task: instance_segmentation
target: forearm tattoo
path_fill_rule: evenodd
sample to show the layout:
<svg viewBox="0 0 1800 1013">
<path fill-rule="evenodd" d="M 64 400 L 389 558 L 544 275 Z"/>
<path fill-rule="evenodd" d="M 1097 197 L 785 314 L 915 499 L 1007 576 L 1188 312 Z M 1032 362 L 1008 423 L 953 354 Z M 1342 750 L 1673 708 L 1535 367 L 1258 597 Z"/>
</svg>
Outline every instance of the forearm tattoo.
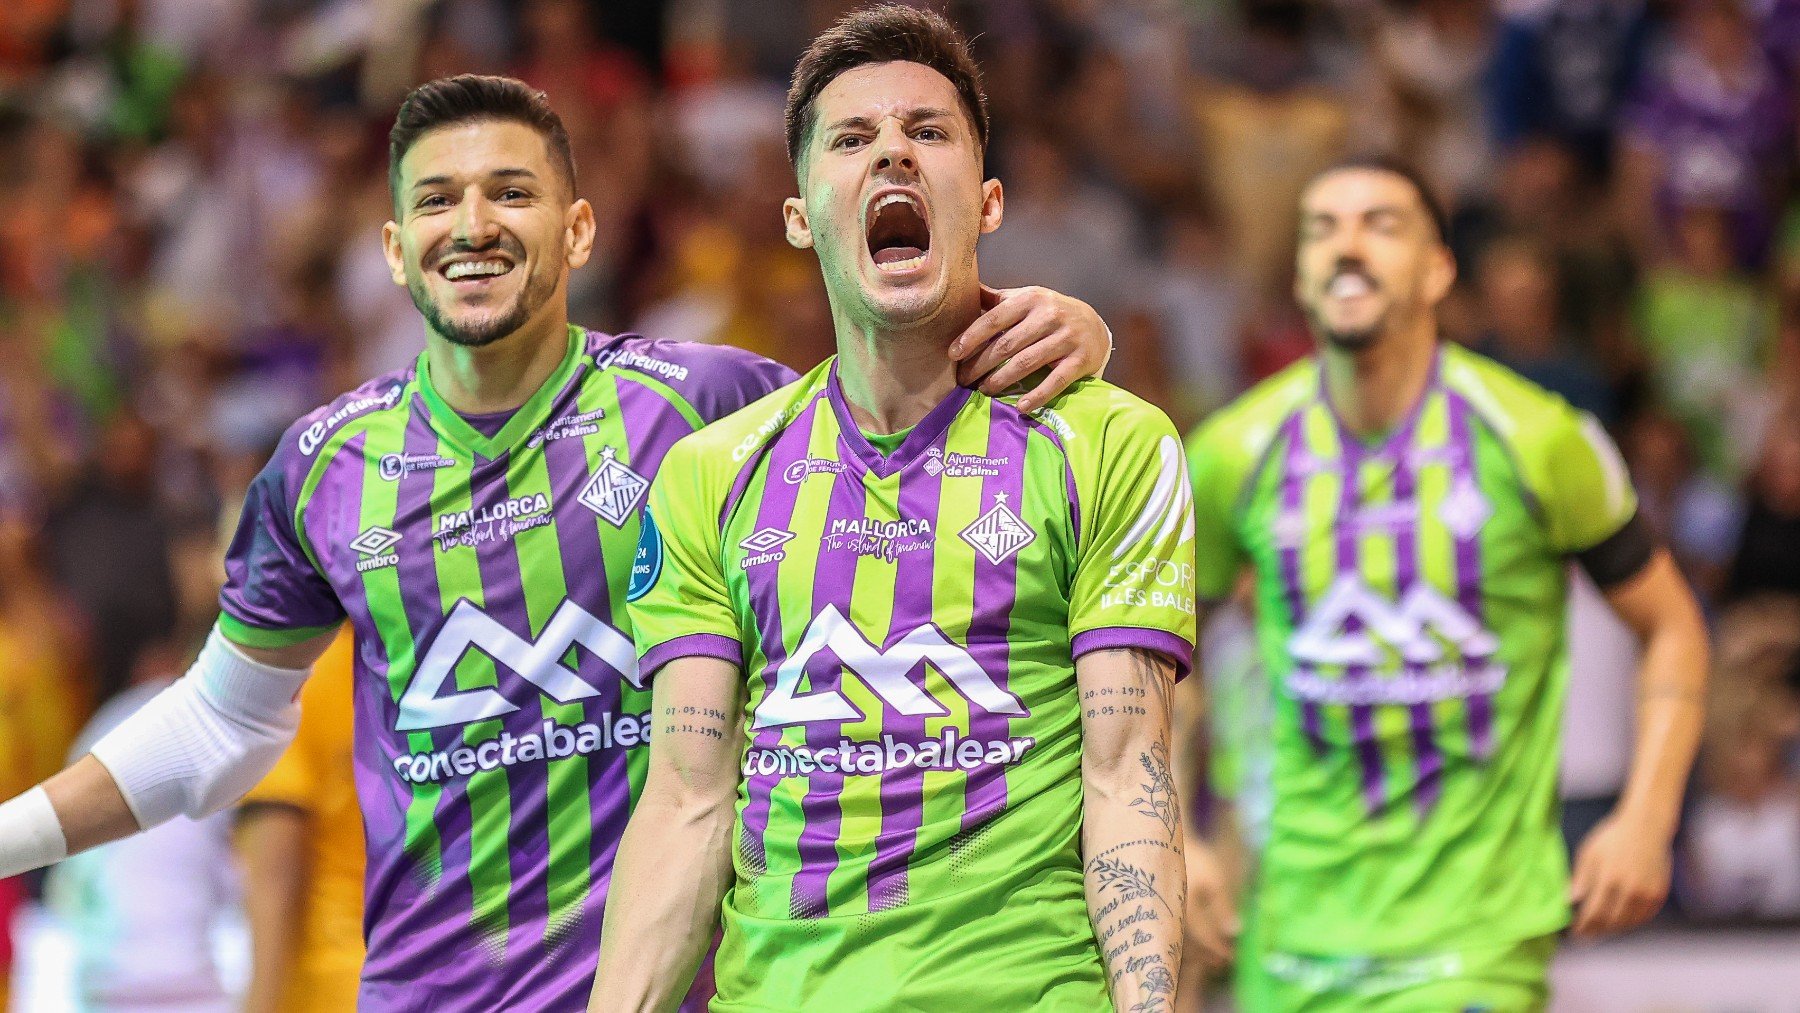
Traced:
<svg viewBox="0 0 1800 1013">
<path fill-rule="evenodd" d="M 1109 846 L 1090 857 L 1085 871 L 1095 900 L 1093 920 L 1113 995 L 1121 1013 L 1169 1013 L 1180 955 L 1180 913 L 1186 901 L 1181 879 L 1180 806 L 1171 770 L 1168 731 L 1172 704 L 1173 666 L 1159 655 L 1139 650 L 1126 650 L 1129 677 L 1122 686 L 1101 688 L 1084 694 L 1083 703 L 1087 718 L 1116 717 L 1153 723 L 1158 730 L 1148 749 L 1138 754 L 1137 792 L 1129 804 L 1132 814 L 1145 820 L 1142 836 Z M 1167 884 L 1159 882 L 1158 869 L 1171 871 Z"/>
</svg>

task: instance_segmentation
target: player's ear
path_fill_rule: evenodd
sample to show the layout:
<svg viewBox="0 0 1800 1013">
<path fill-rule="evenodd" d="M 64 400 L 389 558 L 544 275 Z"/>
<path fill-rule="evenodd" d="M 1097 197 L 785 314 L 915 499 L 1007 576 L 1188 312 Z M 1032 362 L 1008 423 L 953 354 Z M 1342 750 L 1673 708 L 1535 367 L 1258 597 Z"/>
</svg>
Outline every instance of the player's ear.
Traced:
<svg viewBox="0 0 1800 1013">
<path fill-rule="evenodd" d="M 783 201 L 783 210 L 786 238 L 790 245 L 798 249 L 810 249 L 815 244 L 810 226 L 804 197 L 790 197 Z"/>
<path fill-rule="evenodd" d="M 1431 303 L 1436 304 L 1446 297 L 1454 284 L 1457 272 L 1454 256 L 1447 245 L 1439 244 L 1432 252 L 1425 279 L 1427 294 Z"/>
<path fill-rule="evenodd" d="M 393 282 L 402 287 L 406 287 L 403 253 L 400 240 L 400 232 L 398 224 L 392 220 L 383 225 L 382 233 L 383 253 L 388 264 Z"/>
<path fill-rule="evenodd" d="M 1004 199 L 1003 188 L 999 180 L 991 179 L 983 182 L 983 199 L 981 219 L 981 234 L 987 234 L 996 231 L 1002 224 Z"/>
<path fill-rule="evenodd" d="M 576 198 L 565 214 L 565 259 L 570 270 L 580 269 L 590 258 L 595 239 L 597 227 L 594 212 L 590 203 L 585 198 Z"/>
</svg>

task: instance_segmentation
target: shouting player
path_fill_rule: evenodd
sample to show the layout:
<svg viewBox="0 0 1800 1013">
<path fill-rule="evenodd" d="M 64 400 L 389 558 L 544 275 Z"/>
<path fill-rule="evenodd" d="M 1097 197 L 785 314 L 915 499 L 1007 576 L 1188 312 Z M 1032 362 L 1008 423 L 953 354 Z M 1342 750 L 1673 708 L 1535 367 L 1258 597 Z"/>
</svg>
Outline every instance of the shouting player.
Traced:
<svg viewBox="0 0 1800 1013">
<path fill-rule="evenodd" d="M 367 836 L 367 954 L 358 1006 L 365 1010 L 571 1010 L 589 993 L 611 865 L 651 730 L 623 603 L 635 575 L 641 501 L 665 451 L 679 438 L 792 380 L 790 370 L 740 351 L 593 334 L 567 323 L 567 275 L 588 260 L 595 232 L 593 208 L 575 195 L 568 135 L 541 95 L 510 79 L 465 76 L 426 83 L 403 103 L 389 141 L 395 217 L 383 230 L 389 265 L 428 323 L 428 347 L 414 366 L 373 380 L 295 423 L 249 492 L 229 558 L 219 624 L 189 674 L 69 770 L 0 809 L 0 877 L 186 813 L 196 817 L 232 804 L 267 771 L 294 734 L 304 674 L 347 617 L 355 632 L 355 764 Z M 1107 342 L 1097 317 L 1035 291 L 962 337 L 975 347 L 1013 321 L 1002 342 L 1044 339 L 1013 358 L 1013 374 L 1078 343 L 1086 366 L 1098 366 Z"/>
<path fill-rule="evenodd" d="M 789 387 L 675 445 L 651 494 L 643 553 L 649 575 L 632 602 L 644 678 L 654 680 L 649 782 L 622 844 L 593 1009 L 669 1010 L 684 992 L 724 910 L 714 1010 L 1167 1010 L 1178 971 L 1182 893 L 1181 831 L 1168 764 L 1170 695 L 1193 640 L 1191 496 L 1172 424 L 1155 408 L 1104 382 L 1080 383 L 1036 414 L 957 386 L 947 345 L 978 312 L 976 239 L 1002 224 L 1002 187 L 981 174 L 988 124 L 978 71 L 958 33 L 937 15 L 890 5 L 855 13 L 815 40 L 797 65 L 788 99 L 788 142 L 802 193 L 785 206 L 789 241 L 818 255 L 832 307 L 839 354 Z"/>
<path fill-rule="evenodd" d="M 1248 1010 L 1528 1010 L 1544 1005 L 1548 962 L 1573 901 L 1578 935 L 1624 930 L 1654 914 L 1669 888 L 1671 840 L 1700 729 L 1707 640 L 1695 602 L 1665 551 L 1653 543 L 1618 454 L 1595 420 L 1493 363 L 1439 338 L 1435 309 L 1454 281 L 1442 214 L 1423 185 L 1400 163 L 1357 159 L 1320 174 L 1302 195 L 1296 289 L 1320 344 L 1319 353 L 1261 385 L 1204 425 L 1191 441 L 1201 600 L 1226 597 L 1244 565 L 1253 569 L 1257 635 L 1274 695 L 1272 821 L 1253 876 L 1238 964 L 1239 1001 Z M 1567 678 L 1565 599 L 1569 560 L 1584 567 L 1644 642 L 1635 756 L 1620 807 L 1584 843 L 1571 878 L 1556 815 L 1558 739 Z M 1217 963 L 1230 958 L 1233 902 L 1205 844 L 1190 849 L 1190 937 L 1197 953 Z"/>
</svg>

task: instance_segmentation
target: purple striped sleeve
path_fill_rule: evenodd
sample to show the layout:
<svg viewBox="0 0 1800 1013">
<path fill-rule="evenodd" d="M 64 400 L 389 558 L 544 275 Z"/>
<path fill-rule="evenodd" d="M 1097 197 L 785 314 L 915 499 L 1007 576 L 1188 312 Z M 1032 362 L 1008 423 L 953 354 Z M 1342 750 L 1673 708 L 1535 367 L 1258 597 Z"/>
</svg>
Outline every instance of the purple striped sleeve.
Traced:
<svg viewBox="0 0 1800 1013">
<path fill-rule="evenodd" d="M 1078 659 L 1084 655 L 1098 650 L 1136 648 L 1148 650 L 1165 655 L 1175 663 L 1178 682 L 1190 671 L 1194 646 L 1179 634 L 1156 628 L 1120 626 L 1098 628 L 1077 633 L 1073 638 L 1071 648 L 1073 658 Z"/>
<path fill-rule="evenodd" d="M 648 685 L 655 672 L 672 661 L 688 657 L 712 657 L 740 666 L 744 663 L 742 645 L 736 640 L 723 635 L 708 633 L 696 633 L 680 636 L 651 648 L 640 658 L 639 671 L 645 685 Z"/>
</svg>

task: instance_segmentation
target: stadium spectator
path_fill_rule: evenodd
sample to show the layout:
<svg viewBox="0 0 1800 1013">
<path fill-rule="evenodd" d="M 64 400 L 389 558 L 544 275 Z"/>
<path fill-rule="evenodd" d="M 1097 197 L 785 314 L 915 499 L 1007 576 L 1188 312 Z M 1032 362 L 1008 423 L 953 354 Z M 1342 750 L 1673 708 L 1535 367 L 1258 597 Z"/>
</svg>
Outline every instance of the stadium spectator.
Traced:
<svg viewBox="0 0 1800 1013">
<path fill-rule="evenodd" d="M 1743 529 L 1725 591 L 1734 598 L 1768 590 L 1800 595 L 1800 422 L 1790 414 L 1768 431 L 1759 467 L 1751 484 L 1752 492 Z"/>
<path fill-rule="evenodd" d="M 1559 296 L 1555 266 L 1544 249 L 1530 240 L 1516 239 L 1496 242 L 1484 252 L 1476 273 L 1486 331 L 1475 347 L 1528 379 L 1560 395 L 1577 407 L 1611 424 L 1616 419 L 1615 397 L 1606 375 L 1566 338 L 1559 317 Z"/>
</svg>

